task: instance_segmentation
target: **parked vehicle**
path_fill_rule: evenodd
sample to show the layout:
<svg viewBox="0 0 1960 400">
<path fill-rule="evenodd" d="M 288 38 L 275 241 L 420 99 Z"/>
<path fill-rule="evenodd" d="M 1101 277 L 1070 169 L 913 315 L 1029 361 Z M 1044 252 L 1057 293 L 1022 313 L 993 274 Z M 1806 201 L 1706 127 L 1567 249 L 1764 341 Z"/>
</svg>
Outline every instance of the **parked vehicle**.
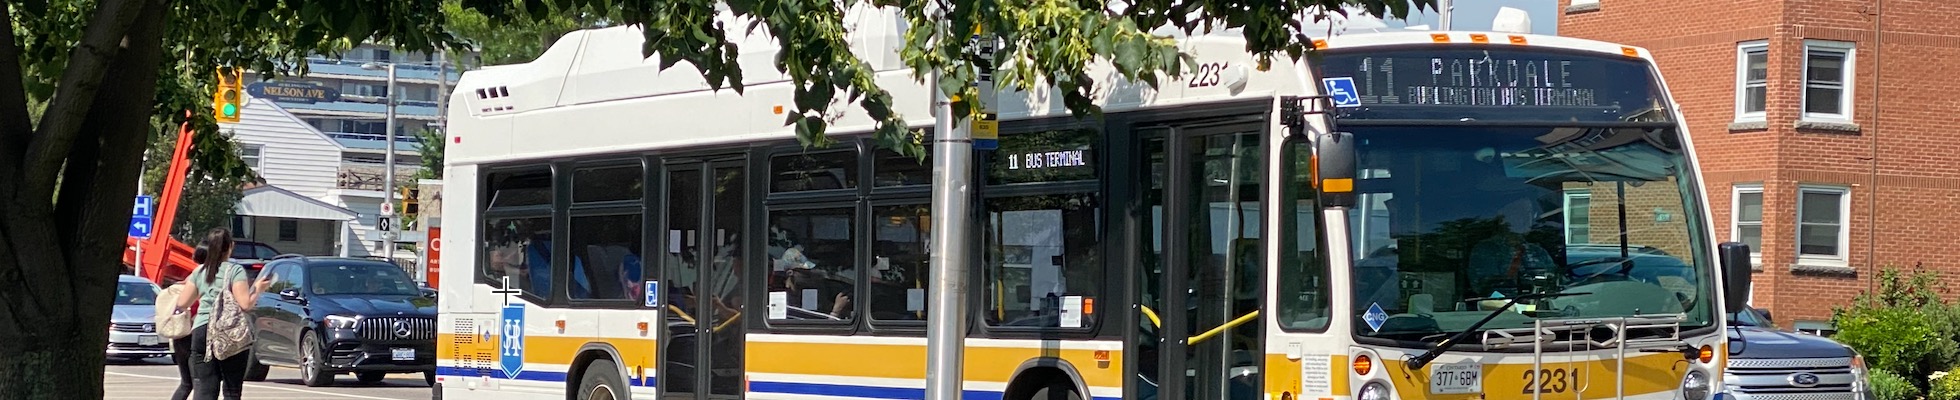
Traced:
<svg viewBox="0 0 1960 400">
<path fill-rule="evenodd" d="M 161 338 L 157 333 L 154 318 L 156 301 L 162 289 L 148 280 L 132 275 L 120 275 L 117 287 L 117 293 L 111 318 L 107 353 L 108 357 L 129 360 L 137 360 L 170 356 L 169 341 Z"/>
<path fill-rule="evenodd" d="M 300 368 L 302 382 L 311 387 L 332 385 L 336 374 L 353 373 L 361 383 L 375 383 L 394 373 L 420 373 L 433 385 L 436 362 L 435 337 L 436 297 L 425 291 L 396 264 L 374 259 L 309 257 L 288 255 L 270 260 L 263 273 L 271 274 L 271 285 L 253 312 L 257 338 L 247 379 L 262 380 L 271 366 Z"/>
<path fill-rule="evenodd" d="M 231 262 L 247 267 L 255 279 L 257 273 L 262 271 L 267 262 L 281 254 L 276 248 L 261 242 L 242 240 L 235 240 L 235 245 L 229 258 Z"/>
<path fill-rule="evenodd" d="M 1778 330 L 1766 313 L 1751 306 L 1730 314 L 1730 357 L 1723 381 L 1737 400 L 1805 398 L 1868 398 L 1868 374 L 1862 356 L 1849 347 L 1825 337 Z"/>
</svg>

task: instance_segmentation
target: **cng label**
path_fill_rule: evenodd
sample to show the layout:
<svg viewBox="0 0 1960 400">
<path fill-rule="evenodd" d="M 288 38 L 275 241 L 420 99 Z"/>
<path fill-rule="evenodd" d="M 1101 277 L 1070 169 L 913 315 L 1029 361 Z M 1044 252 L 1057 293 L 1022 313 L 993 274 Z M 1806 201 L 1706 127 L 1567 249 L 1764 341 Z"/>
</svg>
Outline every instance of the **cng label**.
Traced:
<svg viewBox="0 0 1960 400">
<path fill-rule="evenodd" d="M 507 379 L 516 379 L 523 369 L 523 360 L 525 336 L 524 329 L 524 315 L 525 307 L 520 304 L 507 306 L 502 310 L 499 364 Z"/>
</svg>

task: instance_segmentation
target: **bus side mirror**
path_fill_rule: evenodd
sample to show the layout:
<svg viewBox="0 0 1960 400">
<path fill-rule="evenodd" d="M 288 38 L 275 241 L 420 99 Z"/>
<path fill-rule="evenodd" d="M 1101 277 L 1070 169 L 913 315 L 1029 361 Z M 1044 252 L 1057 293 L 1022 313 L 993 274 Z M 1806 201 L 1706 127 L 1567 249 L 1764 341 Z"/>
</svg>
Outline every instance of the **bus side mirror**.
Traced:
<svg viewBox="0 0 1960 400">
<path fill-rule="evenodd" d="M 1751 290 L 1751 282 L 1753 270 L 1750 247 L 1746 244 L 1738 242 L 1726 242 L 1719 245 L 1719 257 L 1724 269 L 1725 307 L 1724 311 L 1733 312 L 1744 310 Z"/>
<path fill-rule="evenodd" d="M 1355 143 L 1351 133 L 1345 132 L 1332 132 L 1319 135 L 1316 142 L 1314 172 L 1314 183 L 1319 193 L 1322 205 L 1326 207 L 1351 207 L 1355 205 L 1354 182 L 1357 168 Z"/>
</svg>

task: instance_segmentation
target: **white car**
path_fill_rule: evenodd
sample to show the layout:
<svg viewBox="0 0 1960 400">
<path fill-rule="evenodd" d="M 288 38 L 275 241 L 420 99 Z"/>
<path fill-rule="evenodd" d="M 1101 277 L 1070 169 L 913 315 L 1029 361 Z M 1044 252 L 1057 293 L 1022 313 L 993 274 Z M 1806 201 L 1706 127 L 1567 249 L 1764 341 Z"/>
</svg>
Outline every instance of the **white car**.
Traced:
<svg viewBox="0 0 1960 400">
<path fill-rule="evenodd" d="M 154 321 L 155 305 L 161 289 L 149 280 L 130 275 L 121 275 L 117 287 L 117 291 L 109 329 L 107 356 L 113 359 L 138 360 L 150 358 L 170 357 L 171 353 L 169 342 L 158 335 Z"/>
</svg>

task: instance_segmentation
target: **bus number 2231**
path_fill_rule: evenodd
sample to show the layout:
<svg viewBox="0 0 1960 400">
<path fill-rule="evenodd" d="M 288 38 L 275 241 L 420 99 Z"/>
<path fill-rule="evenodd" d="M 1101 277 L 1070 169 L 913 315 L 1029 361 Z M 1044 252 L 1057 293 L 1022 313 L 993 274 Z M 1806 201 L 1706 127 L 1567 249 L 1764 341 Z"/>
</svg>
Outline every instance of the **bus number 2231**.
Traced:
<svg viewBox="0 0 1960 400">
<path fill-rule="evenodd" d="M 1523 372 L 1524 385 L 1522 390 L 1522 394 L 1543 393 L 1564 393 L 1570 390 L 1578 391 L 1580 384 L 1579 378 L 1581 373 L 1575 369 L 1541 369 L 1536 371 L 1527 370 Z"/>
</svg>

